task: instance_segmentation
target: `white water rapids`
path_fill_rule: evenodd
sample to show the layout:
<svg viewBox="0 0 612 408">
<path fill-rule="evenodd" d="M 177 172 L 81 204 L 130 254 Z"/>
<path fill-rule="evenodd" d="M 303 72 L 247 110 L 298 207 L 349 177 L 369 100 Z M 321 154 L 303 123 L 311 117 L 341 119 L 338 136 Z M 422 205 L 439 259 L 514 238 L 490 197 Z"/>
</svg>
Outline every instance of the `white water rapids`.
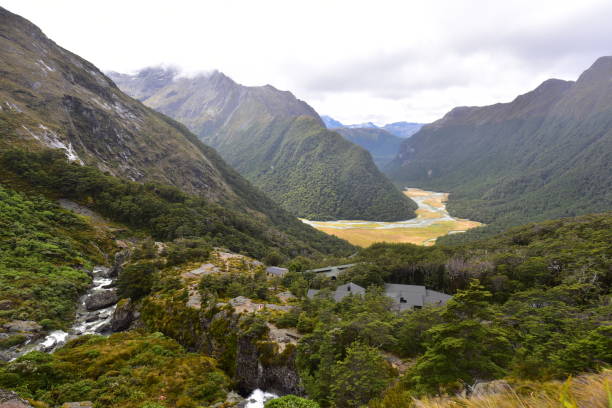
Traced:
<svg viewBox="0 0 612 408">
<path fill-rule="evenodd" d="M 266 392 L 259 389 L 255 389 L 250 396 L 246 398 L 247 404 L 246 402 L 245 408 L 263 408 L 266 401 L 276 398 L 278 398 L 278 395 L 271 393 Z"/>
<path fill-rule="evenodd" d="M 79 300 L 75 322 L 68 332 L 61 330 L 54 330 L 42 339 L 28 343 L 16 350 L 12 357 L 11 361 L 31 351 L 37 351 L 52 352 L 72 338 L 87 334 L 104 334 L 110 332 L 110 324 L 116 305 L 92 311 L 87 310 L 85 304 L 88 297 L 95 292 L 113 290 L 108 287 L 114 283 L 114 279 L 108 277 L 109 269 L 102 266 L 95 266 L 92 272 L 93 280 L 92 285 L 88 290 Z"/>
</svg>

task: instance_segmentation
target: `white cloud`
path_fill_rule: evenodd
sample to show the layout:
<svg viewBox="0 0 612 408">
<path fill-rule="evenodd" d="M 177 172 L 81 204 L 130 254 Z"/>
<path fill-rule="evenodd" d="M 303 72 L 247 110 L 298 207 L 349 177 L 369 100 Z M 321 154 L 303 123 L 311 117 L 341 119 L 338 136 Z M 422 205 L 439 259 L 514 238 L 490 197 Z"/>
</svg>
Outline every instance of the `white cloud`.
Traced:
<svg viewBox="0 0 612 408">
<path fill-rule="evenodd" d="M 612 3 L 607 0 L 532 0 L 502 1 L 479 0 L 395 1 L 317 0 L 301 2 L 283 0 L 155 1 L 108 1 L 96 3 L 73 0 L 5 0 L 3 6 L 37 24 L 55 41 L 104 69 L 126 72 L 150 65 L 169 64 L 180 66 L 187 72 L 219 70 L 246 85 L 272 84 L 278 88 L 290 90 L 322 112 L 345 122 L 433 121 L 456 105 L 479 105 L 511 100 L 518 94 L 528 91 L 550 76 L 573 80 L 599 56 L 612 54 L 612 23 Z"/>
</svg>

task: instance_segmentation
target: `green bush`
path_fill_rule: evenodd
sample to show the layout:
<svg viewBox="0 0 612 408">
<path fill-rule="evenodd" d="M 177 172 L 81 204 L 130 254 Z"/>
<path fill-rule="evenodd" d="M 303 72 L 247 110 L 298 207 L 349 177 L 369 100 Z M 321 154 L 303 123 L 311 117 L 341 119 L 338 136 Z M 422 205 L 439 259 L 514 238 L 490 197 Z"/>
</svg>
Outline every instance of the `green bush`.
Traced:
<svg viewBox="0 0 612 408">
<path fill-rule="evenodd" d="M 136 408 L 144 406 L 156 406 L 163 399 L 163 406 L 207 406 L 224 400 L 230 383 L 227 376 L 216 368 L 215 361 L 203 355 L 188 353 L 174 341 L 157 334 L 126 332 L 107 337 L 95 336 L 83 336 L 68 343 L 52 355 L 33 351 L 0 368 L 0 388 L 19 390 L 24 396 L 43 401 L 54 406 L 60 405 L 64 402 L 90 400 L 97 406 L 124 408 Z"/>
<path fill-rule="evenodd" d="M 285 395 L 285 396 L 267 401 L 264 406 L 264 408 L 319 408 L 319 404 L 314 401 L 292 395 Z"/>
<path fill-rule="evenodd" d="M 157 271 L 157 266 L 155 262 L 147 262 L 141 262 L 129 265 L 123 269 L 117 281 L 118 293 L 121 298 L 131 298 L 135 300 L 142 298 L 150 293 L 156 280 L 155 275 Z"/>
<path fill-rule="evenodd" d="M 85 270 L 94 264 L 105 262 L 100 253 L 100 249 L 110 252 L 113 244 L 108 237 L 98 232 L 83 219 L 66 210 L 61 209 L 57 204 L 39 196 L 32 197 L 10 190 L 0 184 L 0 291 L 7 306 L 0 310 L 0 324 L 9 319 L 32 320 L 39 322 L 45 330 L 60 328 L 67 328 L 74 317 L 77 298 L 86 290 L 91 280 Z"/>
</svg>

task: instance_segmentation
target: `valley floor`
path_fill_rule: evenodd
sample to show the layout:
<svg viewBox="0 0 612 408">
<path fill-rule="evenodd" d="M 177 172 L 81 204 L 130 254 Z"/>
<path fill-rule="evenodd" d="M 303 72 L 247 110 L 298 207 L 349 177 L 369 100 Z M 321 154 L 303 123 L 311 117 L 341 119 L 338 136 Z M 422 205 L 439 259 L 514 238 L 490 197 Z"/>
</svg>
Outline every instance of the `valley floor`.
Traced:
<svg viewBox="0 0 612 408">
<path fill-rule="evenodd" d="M 346 240 L 355 245 L 366 247 L 376 242 L 409 243 L 420 245 L 433 245 L 437 238 L 448 234 L 459 233 L 484 225 L 479 222 L 452 217 L 446 209 L 446 202 L 448 198 L 448 193 L 431 192 L 415 188 L 407 188 L 403 193 L 418 204 L 417 218 L 404 221 L 393 222 L 359 221 L 355 220 L 319 221 L 301 220 L 304 222 L 323 232 Z"/>
</svg>

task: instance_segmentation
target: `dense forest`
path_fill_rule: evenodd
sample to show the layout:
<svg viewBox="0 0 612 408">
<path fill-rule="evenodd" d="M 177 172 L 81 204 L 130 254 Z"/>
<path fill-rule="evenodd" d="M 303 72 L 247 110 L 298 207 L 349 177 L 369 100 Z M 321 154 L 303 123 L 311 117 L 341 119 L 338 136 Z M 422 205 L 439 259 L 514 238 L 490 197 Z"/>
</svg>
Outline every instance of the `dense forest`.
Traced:
<svg viewBox="0 0 612 408">
<path fill-rule="evenodd" d="M 250 135 L 262 140 L 250 149 L 251 153 L 263 157 L 269 157 L 265 165 L 256 160 L 241 161 L 237 168 L 272 198 L 300 217 L 316 220 L 351 219 L 386 221 L 406 220 L 413 217 L 416 204 L 407 198 L 386 179 L 375 166 L 368 152 L 343 139 L 340 135 L 322 128 L 310 118 L 303 117 L 292 121 L 276 121 L 266 128 Z M 274 145 L 279 145 L 277 152 L 269 147 Z"/>
<path fill-rule="evenodd" d="M 143 184 L 123 180 L 106 175 L 95 168 L 69 163 L 62 152 L 46 151 L 39 153 L 28 153 L 18 150 L 10 150 L 0 155 L 0 165 L 4 174 L 13 178 L 16 183 L 27 184 L 33 190 L 53 197 L 73 199 L 97 211 L 111 220 L 119 222 L 137 230 L 142 229 L 158 240 L 171 240 L 184 237 L 204 237 L 213 245 L 223 246 L 235 252 L 243 252 L 257 258 L 262 258 L 272 251 L 280 252 L 288 256 L 318 252 L 323 253 L 350 253 L 352 247 L 344 241 L 328 236 L 313 229 L 288 216 L 279 216 L 277 221 L 283 228 L 284 234 L 270 234 L 268 225 L 254 216 L 250 216 L 207 200 L 186 194 L 175 187 L 151 183 Z"/>
<path fill-rule="evenodd" d="M 38 322 L 46 329 L 66 328 L 74 317 L 77 297 L 89 286 L 90 278 L 84 270 L 74 266 L 89 268 L 94 264 L 101 264 L 105 262 L 101 249 L 110 252 L 113 247 L 113 243 L 107 234 L 92 227 L 91 225 L 69 211 L 61 209 L 57 204 L 39 195 L 29 196 L 15 192 L 0 185 L 0 288 L 2 295 L 0 302 L 0 322 L 6 322 L 12 319 Z M 18 334 L 0 340 L 1 345 L 14 344 L 26 339 Z"/>
<path fill-rule="evenodd" d="M 597 369 L 612 363 L 612 329 L 609 324 L 612 308 L 610 301 L 612 240 L 612 219 L 610 213 L 529 225 L 515 229 L 491 239 L 460 247 L 447 248 L 438 246 L 426 248 L 403 244 L 377 244 L 360 252 L 359 259 L 364 263 L 346 272 L 340 282 L 351 281 L 370 288 L 366 297 L 350 297 L 337 304 L 324 298 L 304 302 L 301 309 L 292 311 L 297 327 L 308 334 L 300 342 L 298 362 L 309 395 L 324 405 L 341 406 L 358 406 L 379 395 L 392 383 L 397 384 L 386 392 L 404 396 L 384 395 L 389 400 L 404 401 L 411 396 L 456 392 L 477 381 L 505 378 L 509 381 L 543 381 Z M 416 310 L 399 316 L 389 312 L 389 300 L 375 289 L 383 282 L 420 284 L 456 295 L 445 307 Z M 390 353 L 414 361 L 396 383 L 385 368 L 384 353 Z M 361 400 L 346 404 L 347 388 L 353 397 L 360 395 Z M 364 372 L 345 371 L 347 367 L 360 367 Z M 318 281 L 317 286 L 331 284 Z"/>
<path fill-rule="evenodd" d="M 265 378 L 276 370 L 297 371 L 301 385 L 292 392 L 310 398 L 286 397 L 269 406 L 288 407 L 409 407 L 411 399 L 459 393 L 479 382 L 502 379 L 517 391 L 517 398 L 530 398 L 542 389 L 540 384 L 587 372 L 597 372 L 612 363 L 611 301 L 612 213 L 529 224 L 476 243 L 451 247 L 423 247 L 407 244 L 375 244 L 349 260 L 357 265 L 333 280 L 305 271 L 317 265 L 348 260 L 297 257 L 285 263 L 290 272 L 283 277 L 269 277 L 245 257 L 224 265 L 206 242 L 174 241 L 161 254 L 149 239 L 141 239 L 119 280 L 119 292 L 141 311 L 140 331 L 108 338 L 87 336 L 73 341 L 52 356 L 32 353 L 0 368 L 0 387 L 15 389 L 32 398 L 54 403 L 77 399 L 92 399 L 98 403 L 129 408 L 158 397 L 151 387 L 162 384 L 169 402 L 184 394 L 191 398 L 183 406 L 219 400 L 218 389 L 232 385 L 249 388 L 245 373 L 255 355 Z M 455 296 L 445 305 L 397 313 L 379 287 L 384 283 L 422 284 Z M 349 280 L 367 288 L 366 294 L 349 296 L 336 303 L 325 294 Z M 207 378 L 195 389 L 183 373 L 170 382 L 164 368 L 177 363 L 180 370 L 196 370 Z M 226 267 L 222 271 L 186 281 L 184 275 L 203 261 Z M 239 313 L 231 300 L 240 296 L 268 305 L 260 311 Z M 281 348 L 272 335 L 280 330 L 293 330 L 300 339 Z M 200 354 L 188 354 L 163 335 L 172 338 L 183 347 L 212 357 L 223 373 L 211 374 L 212 368 Z M 72 367 L 79 355 L 91 360 L 91 369 L 77 375 Z M 106 388 L 110 377 L 132 391 L 133 396 Z M 138 372 L 133 378 L 116 377 L 126 368 Z M 551 399 L 567 391 L 550 384 Z M 314 299 L 304 296 L 308 288 L 322 289 Z M 189 307 L 196 290 L 201 303 L 200 308 Z M 126 350 L 120 359 L 114 346 L 124 343 Z M 296 297 L 287 304 L 280 299 L 290 291 Z"/>
</svg>

